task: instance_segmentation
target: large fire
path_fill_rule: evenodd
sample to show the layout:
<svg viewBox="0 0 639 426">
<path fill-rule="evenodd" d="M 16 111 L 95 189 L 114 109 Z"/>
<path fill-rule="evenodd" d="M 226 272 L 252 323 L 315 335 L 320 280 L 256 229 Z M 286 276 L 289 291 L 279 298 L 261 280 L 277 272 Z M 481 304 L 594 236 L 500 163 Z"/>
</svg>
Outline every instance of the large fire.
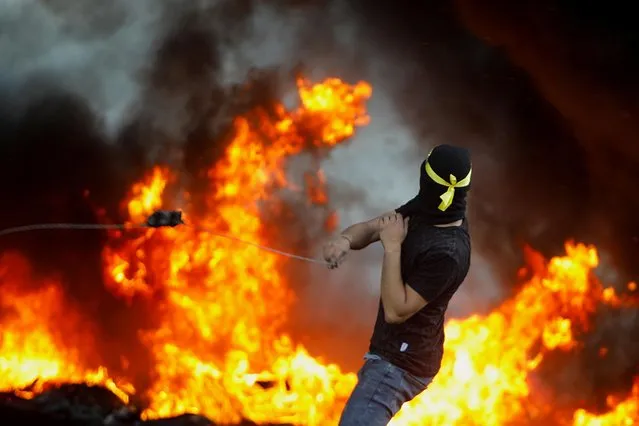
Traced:
<svg viewBox="0 0 639 426">
<path fill-rule="evenodd" d="M 282 272 L 285 258 L 215 235 L 227 233 L 253 244 L 268 244 L 261 214 L 262 205 L 274 190 L 288 186 L 284 161 L 311 146 L 329 149 L 351 137 L 357 128 L 368 123 L 365 104 L 372 92 L 368 83 L 349 85 L 335 78 L 314 85 L 299 79 L 300 108 L 290 111 L 278 104 L 271 110 L 256 109 L 234 121 L 234 135 L 222 159 L 209 169 L 210 191 L 206 215 L 189 215 L 189 205 L 184 206 L 189 225 L 172 229 L 152 230 L 133 238 L 128 233 L 114 232 L 103 254 L 105 282 L 111 292 L 128 301 L 145 297 L 160 305 L 161 320 L 155 329 L 140 331 L 140 339 L 153 355 L 151 387 L 141 391 L 149 402 L 143 417 L 154 418 L 188 412 L 201 413 L 220 423 L 237 423 L 244 418 L 260 423 L 284 423 L 314 426 L 335 425 L 357 376 L 311 355 L 284 331 L 287 315 L 295 298 Z M 530 380 L 549 352 L 579 350 L 578 335 L 589 330 L 589 318 L 601 303 L 619 307 L 628 302 L 611 288 L 605 288 L 591 273 L 598 263 L 596 248 L 568 242 L 565 256 L 545 260 L 530 250 L 528 268 L 522 271 L 522 289 L 489 315 L 449 321 L 446 326 L 446 350 L 442 370 L 428 390 L 406 406 L 394 418 L 391 425 L 506 425 L 515 419 L 540 418 L 552 410 L 547 401 L 532 401 L 535 389 Z M 2 338 L 0 342 L 0 390 L 14 390 L 27 397 L 41 390 L 46 383 L 81 382 L 102 383 L 125 400 L 136 391 L 124 378 L 112 379 L 105 368 L 90 369 L 80 347 L 71 349 L 60 344 L 60 333 L 76 333 L 86 344 L 93 337 L 87 323 L 66 301 L 59 281 L 36 282 L 27 260 L 13 252 L 0 256 Z M 143 222 L 148 214 L 166 204 L 167 190 L 176 182 L 173 170 L 155 167 L 144 181 L 134 185 L 124 205 L 132 223 Z M 639 380 L 626 400 L 610 400 L 610 412 L 596 415 L 582 409 L 557 414 L 560 422 L 580 426 L 634 425 L 639 419 Z M 326 202 L 320 173 L 311 198 L 317 202 Z M 636 283 L 628 284 L 629 291 L 636 290 Z"/>
</svg>

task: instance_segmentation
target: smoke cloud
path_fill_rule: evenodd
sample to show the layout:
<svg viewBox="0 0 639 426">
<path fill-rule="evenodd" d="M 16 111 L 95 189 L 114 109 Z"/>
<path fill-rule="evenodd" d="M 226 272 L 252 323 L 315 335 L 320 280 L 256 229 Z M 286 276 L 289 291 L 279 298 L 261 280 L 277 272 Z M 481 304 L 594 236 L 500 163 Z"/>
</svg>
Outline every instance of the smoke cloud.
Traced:
<svg viewBox="0 0 639 426">
<path fill-rule="evenodd" d="M 612 253 L 616 267 L 622 271 L 623 279 L 633 279 L 639 275 L 635 259 L 639 252 L 636 237 L 639 229 L 632 213 L 637 208 L 639 199 L 632 195 L 632 184 L 639 176 L 636 166 L 639 161 L 639 149 L 636 143 L 639 127 L 632 117 L 638 112 L 634 95 L 637 89 L 634 76 L 638 65 L 632 52 L 634 40 L 628 29 L 630 24 L 623 16 L 623 10 L 605 11 L 600 19 L 595 19 L 598 12 L 588 7 L 551 9 L 542 2 L 526 6 L 525 13 L 513 14 L 512 10 L 484 5 L 479 9 L 469 2 L 458 2 L 460 15 L 469 28 L 492 45 L 499 45 L 516 67 L 520 67 L 530 76 L 530 84 L 549 108 L 554 110 L 556 119 L 562 126 L 564 135 L 558 134 L 552 147 L 561 149 L 559 153 L 549 147 L 543 150 L 544 161 L 536 164 L 539 187 L 563 186 L 572 196 L 555 196 L 541 204 L 551 206 L 556 213 L 546 216 L 552 218 L 560 214 L 568 214 L 574 225 L 563 235 L 597 243 Z M 529 205 L 530 216 L 538 214 L 534 205 Z M 562 180 L 560 173 L 573 178 Z M 548 178 L 540 177 L 542 169 Z"/>
</svg>

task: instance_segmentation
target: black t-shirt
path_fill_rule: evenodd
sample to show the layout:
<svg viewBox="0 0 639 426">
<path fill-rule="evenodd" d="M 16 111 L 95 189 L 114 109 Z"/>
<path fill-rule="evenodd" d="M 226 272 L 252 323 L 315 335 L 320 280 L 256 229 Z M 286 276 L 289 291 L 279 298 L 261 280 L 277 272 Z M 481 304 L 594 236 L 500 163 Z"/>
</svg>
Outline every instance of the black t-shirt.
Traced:
<svg viewBox="0 0 639 426">
<path fill-rule="evenodd" d="M 413 374 L 422 377 L 434 377 L 439 371 L 443 354 L 444 332 L 444 316 L 450 300 L 465 278 L 470 267 L 471 247 L 466 218 L 461 226 L 439 227 L 428 224 L 418 216 L 410 217 L 408 233 L 402 245 L 401 256 L 401 270 L 403 281 L 423 297 L 429 303 L 402 324 L 387 324 L 384 318 L 384 309 L 380 299 L 379 310 L 369 350 Z M 397 210 L 401 214 L 401 208 Z"/>
</svg>

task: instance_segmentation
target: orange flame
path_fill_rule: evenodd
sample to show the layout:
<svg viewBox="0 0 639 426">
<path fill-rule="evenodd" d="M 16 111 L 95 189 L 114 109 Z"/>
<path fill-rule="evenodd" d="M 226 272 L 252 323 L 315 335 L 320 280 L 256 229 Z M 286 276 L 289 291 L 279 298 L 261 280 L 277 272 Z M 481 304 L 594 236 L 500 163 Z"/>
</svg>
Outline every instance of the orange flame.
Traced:
<svg viewBox="0 0 639 426">
<path fill-rule="evenodd" d="M 371 94 L 370 87 L 364 83 L 351 87 L 336 79 L 331 79 L 322 84 L 312 86 L 300 79 L 298 83 L 303 106 L 289 114 L 281 104 L 275 107 L 275 119 L 260 108 L 234 122 L 235 135 L 224 156 L 209 172 L 212 185 L 208 216 L 190 218 L 195 227 L 147 235 L 144 241 L 137 240 L 120 251 L 106 250 L 105 256 L 114 287 L 120 286 L 120 293 L 130 298 L 135 288 L 146 294 L 152 292 L 144 280 L 147 269 L 152 268 L 157 281 L 163 282 L 166 301 L 163 323 L 159 329 L 143 336 L 155 357 L 156 381 L 149 393 L 151 403 L 144 416 L 151 418 L 187 411 L 200 412 L 219 422 L 238 422 L 243 417 L 258 421 L 278 420 L 297 424 L 322 425 L 335 420 L 344 401 L 355 382 L 354 374 L 343 374 L 336 365 L 325 365 L 309 356 L 304 348 L 295 346 L 287 335 L 279 331 L 294 298 L 280 273 L 283 258 L 216 237 L 210 232 L 225 232 L 252 243 L 263 243 L 260 202 L 268 198 L 272 187 L 288 185 L 282 166 L 286 158 L 298 153 L 309 143 L 331 145 L 341 142 L 353 134 L 355 126 L 366 121 L 364 102 Z M 158 204 L 139 200 L 161 200 L 164 174 L 154 171 L 145 186 L 149 191 L 136 191 L 128 208 L 147 216 Z M 122 276 L 122 265 L 126 265 L 128 276 Z M 143 211 L 131 206 L 148 205 Z"/>
<path fill-rule="evenodd" d="M 46 385 L 53 385 L 57 383 L 78 383 L 99 384 L 105 386 L 126 403 L 135 390 L 132 385 L 123 382 L 117 383 L 109 377 L 107 369 L 101 367 L 92 371 L 81 367 L 83 363 L 80 354 L 80 350 L 91 348 L 91 334 L 81 326 L 81 318 L 75 314 L 73 309 L 65 304 L 60 284 L 50 280 L 40 281 L 33 276 L 28 264 L 21 256 L 6 252 L 0 258 L 0 280 L 2 287 L 0 294 L 0 307 L 2 326 L 2 332 L 0 340 L 0 391 L 12 389 L 29 389 L 18 394 L 23 397 L 29 398 L 45 389 Z M 77 341 L 83 343 L 74 348 L 61 346 L 61 337 L 66 331 L 77 337 Z M 27 283 L 32 289 L 24 289 Z"/>
<path fill-rule="evenodd" d="M 445 353 L 441 371 L 427 391 L 403 407 L 389 425 L 421 425 L 427 418 L 430 425 L 477 424 L 494 426 L 507 424 L 509 420 L 521 416 L 528 407 L 527 400 L 531 393 L 528 377 L 541 362 L 546 354 L 553 350 L 569 350 L 575 348 L 574 332 L 588 330 L 588 315 L 596 310 L 598 303 L 621 302 L 612 288 L 604 288 L 590 273 L 599 264 L 596 248 L 578 244 L 567 243 L 566 256 L 553 258 L 547 264 L 539 264 L 537 257 L 535 275 L 525 284 L 514 298 L 505 302 L 501 307 L 486 317 L 474 316 L 465 320 L 450 320 L 446 326 Z M 612 425 L 617 423 L 602 423 L 602 425 Z"/>
<path fill-rule="evenodd" d="M 302 106 L 292 112 L 279 105 L 268 111 L 258 108 L 234 121 L 234 135 L 222 159 L 209 170 L 210 186 L 207 215 L 188 215 L 189 226 L 174 229 L 150 230 L 133 239 L 115 231 L 103 254 L 106 286 L 123 299 L 148 298 L 158 301 L 161 321 L 155 329 L 144 331 L 140 336 L 153 355 L 153 385 L 144 391 L 149 403 L 143 417 L 154 418 L 187 412 L 201 413 L 220 423 L 238 423 L 243 417 L 258 423 L 285 423 L 314 426 L 336 425 L 342 408 L 356 381 L 356 375 L 312 356 L 283 331 L 294 296 L 281 271 L 284 259 L 250 246 L 217 237 L 215 233 L 228 233 L 248 242 L 267 245 L 260 209 L 275 189 L 288 186 L 284 162 L 310 145 L 331 147 L 350 138 L 357 127 L 369 123 L 364 104 L 371 95 L 371 86 L 362 82 L 352 87 L 335 78 L 313 86 L 303 79 L 297 81 Z M 531 407 L 531 377 L 549 352 L 579 350 L 578 335 L 589 330 L 589 317 L 602 303 L 621 307 L 628 301 L 596 280 L 591 271 L 599 264 L 595 247 L 566 243 L 566 255 L 548 260 L 528 249 L 530 268 L 521 272 L 528 277 L 517 294 L 488 315 L 447 322 L 443 368 L 427 391 L 402 408 L 390 425 L 507 425 L 526 417 L 549 415 L 547 406 Z M 110 379 L 104 369 L 93 371 L 82 368 L 87 344 L 70 349 L 60 344 L 60 328 L 49 325 L 61 319 L 80 336 L 84 336 L 81 318 L 75 318 L 56 281 L 36 284 L 37 291 L 18 291 L 26 283 L 36 282 L 23 258 L 5 255 L 0 258 L 0 275 L 3 285 L 0 308 L 13 308 L 14 316 L 2 317 L 3 332 L 0 344 L 0 389 L 19 389 L 39 378 L 45 381 L 89 381 L 106 385 L 125 400 L 133 388 Z M 170 170 L 155 167 L 144 181 L 133 186 L 126 208 L 132 222 L 142 222 L 153 210 L 162 207 L 164 192 L 173 181 Z M 626 401 L 610 400 L 610 412 L 598 415 L 579 409 L 557 420 L 575 426 L 628 426 L 637 420 L 638 383 Z M 326 203 L 322 173 L 310 181 L 309 196 L 313 202 Z M 637 284 L 630 283 L 627 290 L 634 291 Z"/>
<path fill-rule="evenodd" d="M 610 426 L 614 425 L 623 426 L 629 426 L 636 425 L 639 418 L 639 379 L 636 380 L 631 392 L 627 399 L 619 401 L 609 395 L 607 401 L 610 411 L 604 414 L 592 414 L 583 409 L 579 409 L 575 412 L 573 420 L 573 426 Z"/>
</svg>

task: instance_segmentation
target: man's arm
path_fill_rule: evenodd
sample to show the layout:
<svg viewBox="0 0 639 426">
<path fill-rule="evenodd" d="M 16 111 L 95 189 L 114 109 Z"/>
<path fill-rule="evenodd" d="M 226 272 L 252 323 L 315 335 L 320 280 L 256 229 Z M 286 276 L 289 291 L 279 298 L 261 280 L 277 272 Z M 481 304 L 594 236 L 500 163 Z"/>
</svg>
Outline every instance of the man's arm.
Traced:
<svg viewBox="0 0 639 426">
<path fill-rule="evenodd" d="M 389 212 L 368 221 L 357 223 L 348 227 L 342 231 L 340 235 L 347 239 L 349 241 L 351 250 L 360 250 L 375 242 L 379 241 L 380 237 L 380 231 L 379 222 L 380 218 L 393 212 Z"/>
<path fill-rule="evenodd" d="M 401 250 L 390 252 L 385 252 L 383 257 L 381 287 L 381 296 L 386 322 L 393 324 L 404 322 L 427 304 L 428 302 L 410 287 L 404 284 L 401 275 Z"/>
<path fill-rule="evenodd" d="M 401 323 L 407 320 L 442 293 L 451 282 L 457 263 L 447 255 L 423 257 L 417 261 L 414 270 L 408 278 L 406 283 L 402 282 L 401 269 L 401 251 L 395 251 L 385 252 L 382 268 L 381 297 L 385 315 L 386 323 Z"/>
</svg>

